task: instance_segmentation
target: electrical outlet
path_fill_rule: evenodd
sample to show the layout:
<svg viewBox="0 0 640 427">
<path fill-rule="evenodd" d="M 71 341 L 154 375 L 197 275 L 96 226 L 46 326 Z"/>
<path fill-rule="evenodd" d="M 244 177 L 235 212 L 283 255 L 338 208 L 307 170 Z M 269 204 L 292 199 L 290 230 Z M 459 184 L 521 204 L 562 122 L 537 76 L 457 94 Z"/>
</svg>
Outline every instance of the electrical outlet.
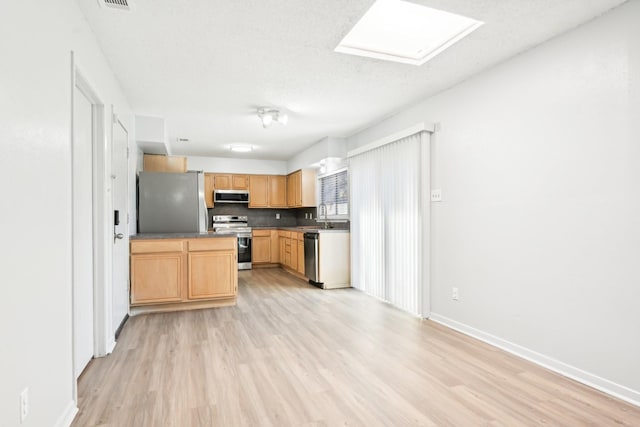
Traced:
<svg viewBox="0 0 640 427">
<path fill-rule="evenodd" d="M 434 202 L 440 202 L 442 199 L 442 194 L 441 189 L 433 189 L 435 190 L 431 190 L 431 201 Z"/>
<path fill-rule="evenodd" d="M 455 288 L 452 288 L 452 299 L 456 301 L 459 300 L 459 291 L 457 287 L 453 287 Z"/>
<path fill-rule="evenodd" d="M 275 214 L 275 218 L 279 220 L 280 219 L 280 215 L 281 214 L 277 213 Z"/>
<path fill-rule="evenodd" d="M 29 389 L 28 387 L 24 389 L 20 395 L 20 416 L 21 424 L 26 419 L 29 413 Z"/>
</svg>

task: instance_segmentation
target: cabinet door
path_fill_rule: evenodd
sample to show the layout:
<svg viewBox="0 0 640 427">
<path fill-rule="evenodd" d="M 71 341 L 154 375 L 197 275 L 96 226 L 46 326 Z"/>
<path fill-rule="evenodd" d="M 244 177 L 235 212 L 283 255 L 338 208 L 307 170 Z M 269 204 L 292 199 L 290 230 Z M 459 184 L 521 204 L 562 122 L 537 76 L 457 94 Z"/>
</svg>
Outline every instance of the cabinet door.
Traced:
<svg viewBox="0 0 640 427">
<path fill-rule="evenodd" d="M 249 207 L 269 207 L 269 177 L 262 175 L 251 175 L 249 178 L 249 186 L 250 196 Z"/>
<path fill-rule="evenodd" d="M 290 264 L 290 238 L 284 237 L 280 237 L 282 246 L 281 253 L 281 263 L 285 265 L 285 266 L 289 266 Z"/>
<path fill-rule="evenodd" d="M 279 263 L 280 261 L 280 250 L 279 241 L 278 230 L 271 230 L 270 234 L 271 246 L 271 252 L 270 256 L 271 256 L 270 262 L 273 263 Z"/>
<path fill-rule="evenodd" d="M 287 176 L 269 176 L 269 207 L 287 207 Z"/>
<path fill-rule="evenodd" d="M 298 259 L 297 270 L 300 274 L 304 275 L 305 274 L 304 249 L 304 240 L 299 240 L 297 241 L 298 251 Z"/>
<path fill-rule="evenodd" d="M 295 174 L 292 174 L 287 176 L 287 206 L 290 207 L 296 207 L 296 178 Z"/>
<path fill-rule="evenodd" d="M 299 206 L 304 207 L 316 207 L 316 182 L 317 178 L 315 170 L 311 169 L 305 169 L 300 171 L 300 176 L 299 183 L 300 187 L 299 194 Z"/>
<path fill-rule="evenodd" d="M 235 190 L 248 190 L 249 188 L 249 179 L 248 175 L 231 175 L 231 188 Z"/>
<path fill-rule="evenodd" d="M 298 246 L 297 241 L 295 238 L 291 238 L 290 243 L 291 249 L 290 268 L 294 270 L 297 270 L 298 266 Z"/>
<path fill-rule="evenodd" d="M 143 158 L 143 171 L 170 172 L 182 173 L 187 171 L 187 161 L 186 157 L 176 156 L 155 155 L 145 154 Z"/>
<path fill-rule="evenodd" d="M 267 263 L 271 262 L 271 236 L 254 236 L 252 240 L 252 262 L 257 264 L 260 263 Z"/>
<path fill-rule="evenodd" d="M 205 186 L 205 198 L 206 204 L 208 208 L 213 208 L 214 206 L 213 192 L 215 187 L 215 174 L 206 173 L 204 174 Z"/>
<path fill-rule="evenodd" d="M 235 276 L 237 267 L 235 257 L 235 253 L 230 251 L 214 251 L 210 252 L 197 252 L 188 254 L 188 299 L 207 299 L 228 297 L 232 297 L 236 295 Z"/>
<path fill-rule="evenodd" d="M 214 189 L 219 190 L 227 190 L 231 189 L 231 175 L 227 175 L 215 174 L 214 177 Z"/>
<path fill-rule="evenodd" d="M 163 254 L 131 255 L 131 304 L 155 303 L 174 302 L 182 300 L 181 290 L 183 281 L 182 278 L 183 272 L 182 268 L 183 256 L 181 253 L 167 253 Z"/>
</svg>

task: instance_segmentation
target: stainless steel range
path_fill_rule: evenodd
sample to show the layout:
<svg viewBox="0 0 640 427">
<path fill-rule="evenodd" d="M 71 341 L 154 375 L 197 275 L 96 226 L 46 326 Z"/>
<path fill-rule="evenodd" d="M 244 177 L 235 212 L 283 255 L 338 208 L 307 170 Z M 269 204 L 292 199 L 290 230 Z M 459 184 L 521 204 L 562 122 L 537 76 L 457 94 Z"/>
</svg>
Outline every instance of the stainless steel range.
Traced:
<svg viewBox="0 0 640 427">
<path fill-rule="evenodd" d="M 213 216 L 213 233 L 218 234 L 233 235 L 237 236 L 238 246 L 238 269 L 243 270 L 252 269 L 251 249 L 252 229 L 248 225 L 248 216 L 219 215 L 220 216 Z"/>
</svg>

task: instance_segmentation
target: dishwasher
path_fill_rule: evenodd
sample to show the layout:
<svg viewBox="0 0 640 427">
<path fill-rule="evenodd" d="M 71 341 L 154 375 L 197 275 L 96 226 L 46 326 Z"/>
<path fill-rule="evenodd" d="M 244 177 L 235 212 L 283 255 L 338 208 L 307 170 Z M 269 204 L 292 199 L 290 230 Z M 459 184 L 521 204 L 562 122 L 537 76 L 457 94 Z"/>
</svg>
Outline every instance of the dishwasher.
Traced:
<svg viewBox="0 0 640 427">
<path fill-rule="evenodd" d="M 319 276 L 319 261 L 318 257 L 319 251 L 319 233 L 314 233 L 306 232 L 304 235 L 304 251 L 305 273 L 306 277 L 309 279 L 309 283 L 322 288 L 323 287 Z"/>
</svg>

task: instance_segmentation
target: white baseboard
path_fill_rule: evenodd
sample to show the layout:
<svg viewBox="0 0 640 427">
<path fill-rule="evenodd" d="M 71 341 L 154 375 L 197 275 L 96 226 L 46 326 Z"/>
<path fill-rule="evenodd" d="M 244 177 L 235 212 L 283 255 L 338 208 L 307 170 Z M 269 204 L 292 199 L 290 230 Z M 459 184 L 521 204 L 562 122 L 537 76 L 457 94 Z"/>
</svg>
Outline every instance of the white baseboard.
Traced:
<svg viewBox="0 0 640 427">
<path fill-rule="evenodd" d="M 70 427 L 75 417 L 78 412 L 78 408 L 73 400 L 70 401 L 65 410 L 54 425 L 56 427 Z"/>
<path fill-rule="evenodd" d="M 603 392 L 618 398 L 634 405 L 640 406 L 640 392 L 598 376 L 526 348 L 472 327 L 435 313 L 431 313 L 429 319 L 450 328 L 480 340 L 553 371 Z"/>
<path fill-rule="evenodd" d="M 106 355 L 112 354 L 115 349 L 117 342 L 114 340 L 113 340 L 107 344 L 106 353 Z"/>
</svg>

